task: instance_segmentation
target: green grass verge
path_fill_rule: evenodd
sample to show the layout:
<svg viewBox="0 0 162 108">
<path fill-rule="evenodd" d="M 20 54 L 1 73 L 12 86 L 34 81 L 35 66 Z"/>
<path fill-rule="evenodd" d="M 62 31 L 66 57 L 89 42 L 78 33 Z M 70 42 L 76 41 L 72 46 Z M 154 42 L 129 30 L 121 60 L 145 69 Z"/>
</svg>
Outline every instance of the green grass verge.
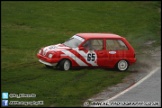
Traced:
<svg viewBox="0 0 162 108">
<path fill-rule="evenodd" d="M 122 81 L 123 78 L 130 74 L 129 71 L 122 73 L 120 72 L 102 69 L 89 69 L 71 70 L 67 72 L 61 71 L 54 69 L 47 69 L 37 61 L 36 54 L 41 47 L 62 42 L 78 32 L 110 32 L 118 34 L 127 38 L 138 53 L 144 49 L 143 43 L 152 40 L 157 41 L 152 45 L 155 47 L 161 45 L 160 16 L 161 2 L 156 1 L 144 2 L 115 2 L 111 1 L 103 2 L 95 1 L 97 2 L 77 2 L 73 1 L 65 2 L 61 2 L 57 1 L 49 2 L 42 1 L 38 2 L 22 1 L 20 2 L 16 1 L 12 2 L 8 1 L 3 1 L 1 5 L 1 43 L 1 82 L 2 92 L 6 91 L 10 93 L 34 93 L 38 96 L 33 99 L 17 99 L 20 100 L 44 100 L 44 106 L 81 106 L 84 101 L 88 98 L 101 91 L 105 88 L 116 84 Z"/>
</svg>

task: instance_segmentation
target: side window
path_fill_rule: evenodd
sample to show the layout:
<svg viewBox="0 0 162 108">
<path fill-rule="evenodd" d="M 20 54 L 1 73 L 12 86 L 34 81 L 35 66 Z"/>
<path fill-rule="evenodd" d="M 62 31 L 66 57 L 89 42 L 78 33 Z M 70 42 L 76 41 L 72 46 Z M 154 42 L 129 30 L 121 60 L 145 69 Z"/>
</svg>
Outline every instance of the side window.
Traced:
<svg viewBox="0 0 162 108">
<path fill-rule="evenodd" d="M 106 40 L 106 49 L 109 50 L 128 50 L 127 46 L 125 45 L 123 41 L 119 40 L 118 40 L 108 39 L 110 40 Z"/>
<path fill-rule="evenodd" d="M 119 49 L 122 50 L 128 50 L 128 48 L 123 41 L 119 40 L 117 41 L 119 45 Z"/>
<path fill-rule="evenodd" d="M 103 48 L 103 40 L 99 39 L 91 39 L 93 40 L 88 40 L 83 46 L 85 49 L 90 50 L 102 50 Z"/>
</svg>

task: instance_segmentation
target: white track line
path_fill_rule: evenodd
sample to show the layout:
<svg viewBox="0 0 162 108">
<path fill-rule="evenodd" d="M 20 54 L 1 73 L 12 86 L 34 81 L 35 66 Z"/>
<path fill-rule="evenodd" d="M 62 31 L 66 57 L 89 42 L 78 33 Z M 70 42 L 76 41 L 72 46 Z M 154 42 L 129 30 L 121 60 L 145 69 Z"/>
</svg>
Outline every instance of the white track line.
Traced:
<svg viewBox="0 0 162 108">
<path fill-rule="evenodd" d="M 151 76 L 153 74 L 159 69 L 161 69 L 159 67 L 157 68 L 149 73 L 149 74 L 139 81 L 130 87 L 123 91 L 111 98 L 104 101 L 102 102 L 108 102 L 113 100 L 122 95 L 128 91 L 132 89 L 140 84 L 145 80 Z"/>
</svg>

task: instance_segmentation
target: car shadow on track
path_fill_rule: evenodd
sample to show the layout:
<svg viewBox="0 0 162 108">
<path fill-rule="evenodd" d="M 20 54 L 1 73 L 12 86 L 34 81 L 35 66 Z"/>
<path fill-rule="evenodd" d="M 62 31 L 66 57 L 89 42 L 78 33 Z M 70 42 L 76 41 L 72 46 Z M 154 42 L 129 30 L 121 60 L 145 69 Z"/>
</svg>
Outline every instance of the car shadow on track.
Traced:
<svg viewBox="0 0 162 108">
<path fill-rule="evenodd" d="M 90 71 L 95 70 L 96 72 L 97 69 L 102 70 L 109 72 L 113 72 L 111 71 L 116 72 L 121 72 L 123 71 L 120 71 L 115 68 L 111 68 L 97 67 L 74 67 L 69 70 L 71 71 L 76 71 L 85 70 Z M 65 70 L 62 70 L 56 67 L 44 67 L 44 69 L 56 70 L 63 71 Z M 128 69 L 129 70 L 123 72 L 132 72 L 133 72 L 133 73 L 138 71 L 132 71 Z M 68 72 L 68 71 L 67 70 L 67 72 Z"/>
</svg>

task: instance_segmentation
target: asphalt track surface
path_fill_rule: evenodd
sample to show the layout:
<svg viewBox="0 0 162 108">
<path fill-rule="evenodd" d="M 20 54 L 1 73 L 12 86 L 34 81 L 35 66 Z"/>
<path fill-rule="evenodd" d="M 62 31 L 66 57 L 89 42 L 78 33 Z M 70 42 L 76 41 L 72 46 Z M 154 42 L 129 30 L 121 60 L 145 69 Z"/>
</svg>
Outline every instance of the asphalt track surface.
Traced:
<svg viewBox="0 0 162 108">
<path fill-rule="evenodd" d="M 98 102 L 92 102 L 87 106 L 96 107 L 160 107 L 161 105 L 161 68 L 156 68 L 156 69 L 152 71 L 146 76 L 138 82 L 129 88 L 123 91 L 111 98 L 107 100 Z"/>
</svg>

